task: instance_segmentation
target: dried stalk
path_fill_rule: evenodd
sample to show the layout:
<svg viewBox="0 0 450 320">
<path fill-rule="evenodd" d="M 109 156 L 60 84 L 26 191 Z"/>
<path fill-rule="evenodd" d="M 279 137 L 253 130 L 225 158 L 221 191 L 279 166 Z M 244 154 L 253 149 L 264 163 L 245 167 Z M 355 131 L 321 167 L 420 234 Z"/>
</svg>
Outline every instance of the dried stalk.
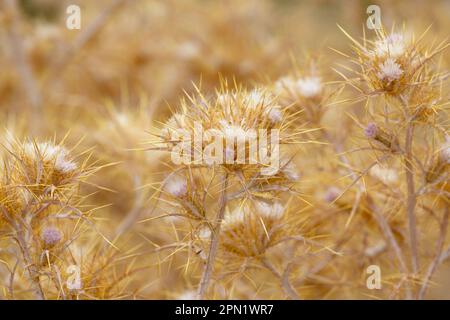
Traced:
<svg viewBox="0 0 450 320">
<path fill-rule="evenodd" d="M 228 172 L 225 172 L 222 182 L 221 187 L 222 188 L 219 203 L 219 207 L 216 218 L 216 224 L 214 228 L 211 233 L 210 242 L 210 246 L 206 265 L 204 269 L 197 293 L 197 299 L 204 299 L 205 294 L 208 288 L 209 283 L 213 270 L 215 260 L 217 253 L 219 241 L 220 232 L 222 223 L 224 216 L 227 200 L 227 190 L 229 177 L 228 176 Z"/>
<path fill-rule="evenodd" d="M 288 277 L 292 264 L 288 264 L 288 265 L 283 273 L 284 274 L 280 274 L 274 267 L 266 258 L 261 258 L 261 262 L 265 268 L 269 270 L 274 276 L 280 280 L 280 283 L 282 288 L 287 296 L 294 300 L 299 300 L 300 298 L 299 296 L 293 288 L 289 281 L 289 277 Z"/>
<path fill-rule="evenodd" d="M 409 226 L 410 243 L 412 259 L 412 269 L 414 273 L 417 273 L 419 269 L 418 251 L 416 217 L 415 215 L 416 197 L 414 181 L 414 175 L 412 151 L 414 131 L 414 125 L 411 120 L 408 124 L 405 141 L 405 157 L 404 155 L 405 172 L 407 188 L 407 202 L 406 207 Z"/>
<path fill-rule="evenodd" d="M 437 244 L 436 255 L 432 262 L 431 262 L 429 266 L 423 283 L 418 295 L 418 299 L 423 299 L 429 284 L 429 282 L 436 270 L 439 265 L 442 261 L 442 253 L 447 232 L 448 219 L 449 213 L 448 207 L 446 207 L 443 219 L 442 220 L 440 228 L 440 236 Z"/>
<path fill-rule="evenodd" d="M 23 232 L 19 226 L 17 229 L 17 236 L 16 238 L 22 253 L 26 267 L 27 271 L 28 271 L 32 286 L 35 293 L 36 298 L 40 300 L 44 300 L 45 296 L 39 279 L 39 273 L 34 264 L 31 257 Z"/>
</svg>

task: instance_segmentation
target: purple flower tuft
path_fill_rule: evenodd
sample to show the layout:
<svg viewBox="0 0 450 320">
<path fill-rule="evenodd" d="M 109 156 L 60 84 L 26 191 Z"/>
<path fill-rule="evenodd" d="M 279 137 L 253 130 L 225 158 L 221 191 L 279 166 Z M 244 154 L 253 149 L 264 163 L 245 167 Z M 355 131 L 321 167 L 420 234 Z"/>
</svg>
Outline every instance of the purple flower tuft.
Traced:
<svg viewBox="0 0 450 320">
<path fill-rule="evenodd" d="M 57 244 L 61 239 L 62 237 L 61 232 L 57 229 L 52 227 L 48 227 L 43 230 L 41 236 L 42 239 L 46 246 L 53 246 Z"/>
<path fill-rule="evenodd" d="M 378 128 L 376 124 L 374 123 L 369 123 L 365 129 L 364 132 L 367 138 L 375 138 L 377 134 L 378 130 Z"/>
</svg>

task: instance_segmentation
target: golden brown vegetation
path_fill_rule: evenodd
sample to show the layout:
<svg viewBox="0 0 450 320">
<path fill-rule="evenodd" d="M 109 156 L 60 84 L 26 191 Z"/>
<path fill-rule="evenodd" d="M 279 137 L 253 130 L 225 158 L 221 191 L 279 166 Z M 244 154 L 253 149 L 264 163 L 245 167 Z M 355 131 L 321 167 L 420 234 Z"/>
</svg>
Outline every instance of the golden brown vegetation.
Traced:
<svg viewBox="0 0 450 320">
<path fill-rule="evenodd" d="M 449 5 L 444 1 L 392 2 L 379 1 L 384 29 L 366 30 L 366 1 L 258 1 L 142 0 L 81 1 L 82 30 L 68 30 L 65 26 L 65 9 L 70 2 L 45 0 L 3 0 L 0 4 L 0 136 L 2 164 L 0 170 L 0 299 L 257 299 L 403 299 L 448 298 L 450 239 L 448 232 L 449 185 L 448 81 L 450 57 L 448 51 Z M 245 163 L 198 162 L 175 164 L 170 157 L 185 132 L 195 135 L 198 123 L 205 130 L 244 140 L 248 129 L 278 130 L 280 137 L 280 167 L 267 173 L 267 163 L 258 158 L 252 163 L 250 146 L 245 146 Z M 371 291 L 366 284 L 368 265 L 380 266 L 382 288 Z M 237 143 L 221 155 L 236 161 Z M 203 152 L 209 143 L 196 144 L 189 139 L 188 145 Z M 252 138 L 261 141 L 260 131 Z M 264 150 L 275 153 L 272 145 Z"/>
</svg>

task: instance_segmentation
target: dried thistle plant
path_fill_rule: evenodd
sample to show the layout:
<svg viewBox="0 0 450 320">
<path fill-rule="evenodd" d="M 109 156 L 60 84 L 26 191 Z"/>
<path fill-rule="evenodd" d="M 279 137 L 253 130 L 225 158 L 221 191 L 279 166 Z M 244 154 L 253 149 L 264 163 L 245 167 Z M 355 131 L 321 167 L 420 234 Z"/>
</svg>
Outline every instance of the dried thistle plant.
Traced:
<svg viewBox="0 0 450 320">
<path fill-rule="evenodd" d="M 370 200 L 371 210 L 376 211 L 382 227 L 394 250 L 405 278 L 400 281 L 397 290 L 404 289 L 405 297 L 423 298 L 431 277 L 441 259 L 442 252 L 446 236 L 448 213 L 448 196 L 445 191 L 449 173 L 445 171 L 445 161 L 438 151 L 429 152 L 443 145 L 442 137 L 447 134 L 444 128 L 445 111 L 444 106 L 449 103 L 443 95 L 442 87 L 448 73 L 440 71 L 438 59 L 440 54 L 448 47 L 448 43 L 444 41 L 432 46 L 426 44 L 424 40 L 427 30 L 418 38 L 403 31 L 389 33 L 383 29 L 377 33 L 377 38 L 372 41 L 365 38 L 360 43 L 344 32 L 351 40 L 358 58 L 351 60 L 361 69 L 353 71 L 357 77 L 350 78 L 341 73 L 350 85 L 362 95 L 356 99 L 366 99 L 366 112 L 370 121 L 365 128 L 364 132 L 376 161 L 369 168 L 371 173 L 386 184 L 395 183 L 399 189 L 387 191 L 387 195 L 382 195 L 378 192 L 368 190 L 366 197 Z M 404 243 L 392 234 L 391 226 L 384 220 L 381 200 L 397 196 L 405 200 L 397 206 L 405 211 L 402 220 L 408 231 L 408 240 Z M 440 232 L 436 241 L 438 248 L 432 257 L 423 254 L 428 245 L 420 242 L 425 240 L 428 224 L 428 212 L 433 214 Z M 438 179 L 443 185 L 438 189 L 430 182 Z M 410 259 L 411 263 L 406 263 L 405 259 Z M 404 175 L 398 175 L 401 169 Z M 424 263 L 428 263 L 428 268 L 424 267 Z M 383 170 L 380 166 L 388 167 Z M 420 280 L 420 284 L 413 283 Z M 403 182 L 397 182 L 401 178 Z"/>
<path fill-rule="evenodd" d="M 182 153 L 188 156 L 188 161 L 176 166 L 172 166 L 172 171 L 162 184 L 159 190 L 162 194 L 159 200 L 166 203 L 165 209 L 173 212 L 162 216 L 182 216 L 188 219 L 192 229 L 190 233 L 200 240 L 200 248 L 205 264 L 198 288 L 197 297 L 204 298 L 208 292 L 217 256 L 223 257 L 221 251 L 230 252 L 230 257 L 253 258 L 264 261 L 263 266 L 267 266 L 268 262 L 262 258 L 268 248 L 275 245 L 281 236 L 282 220 L 285 209 L 282 203 L 288 201 L 287 196 L 297 194 L 292 187 L 299 177 L 291 158 L 276 159 L 279 167 L 266 171 L 273 163 L 263 162 L 263 155 L 254 156 L 258 151 L 253 148 L 247 139 L 251 129 L 255 130 L 250 138 L 259 142 L 259 152 L 264 152 L 272 156 L 280 146 L 295 143 L 302 132 L 296 132 L 285 118 L 285 109 L 276 104 L 274 96 L 268 91 L 261 87 L 250 90 L 239 87 L 230 88 L 225 80 L 221 90 L 211 97 L 205 97 L 199 89 L 197 96 L 182 100 L 180 109 L 163 125 L 156 148 L 173 153 L 181 147 L 194 150 L 193 153 Z M 219 134 L 219 147 L 214 149 L 212 158 L 196 162 L 195 151 L 203 155 L 211 151 L 211 140 L 202 141 L 199 145 L 194 137 L 201 127 Z M 273 130 L 279 130 L 279 141 L 272 140 L 268 146 L 266 140 Z M 289 287 L 286 292 L 295 297 L 295 291 Z"/>
<path fill-rule="evenodd" d="M 445 286 L 449 277 L 448 191 L 448 69 L 450 62 L 445 36 L 450 26 L 445 0 L 380 3 L 383 23 L 406 16 L 405 27 L 364 31 L 360 40 L 355 36 L 367 17 L 365 3 L 356 1 L 307 2 L 259 0 L 200 2 L 196 0 L 115 1 L 78 1 L 82 11 L 82 29 L 76 31 L 65 28 L 65 4 L 49 0 L 29 4 L 16 0 L 4 0 L 0 5 L 0 122 L 12 135 L 0 133 L 2 159 L 0 189 L 0 299 L 217 299 L 384 299 L 449 298 Z M 368 288 L 368 267 L 379 266 L 381 288 Z M 267 141 L 260 158 L 251 142 Z M 152 135 L 151 147 L 146 151 L 149 127 Z M 191 139 L 201 131 L 203 140 Z M 412 30 L 427 30 L 416 37 Z"/>
<path fill-rule="evenodd" d="M 93 234 L 98 233 L 92 218 L 95 208 L 90 208 L 83 204 L 84 196 L 80 194 L 80 184 L 100 168 L 89 164 L 89 155 L 83 154 L 74 156 L 62 143 L 57 144 L 51 141 L 39 142 L 32 140 L 19 141 L 10 139 L 4 153 L 2 169 L 0 198 L 2 243 L 5 249 L 1 259 L 10 272 L 10 280 L 7 289 L 9 298 L 14 299 L 16 291 L 30 292 L 25 297 L 36 299 L 51 299 L 60 298 L 64 299 L 88 297 L 107 298 L 106 293 L 92 290 L 107 290 L 96 280 L 94 285 L 90 279 L 98 277 L 95 269 L 80 269 L 83 263 L 74 258 L 74 247 L 86 233 L 90 233 L 91 241 L 97 237 Z M 110 249 L 104 245 L 105 240 L 97 235 L 103 259 L 108 259 Z M 106 276 L 106 268 L 114 268 L 110 260 L 105 265 L 102 275 L 113 285 L 112 276 Z M 68 281 L 74 271 L 79 272 L 79 278 L 72 287 Z M 94 259 L 94 264 L 100 264 L 102 260 Z"/>
</svg>

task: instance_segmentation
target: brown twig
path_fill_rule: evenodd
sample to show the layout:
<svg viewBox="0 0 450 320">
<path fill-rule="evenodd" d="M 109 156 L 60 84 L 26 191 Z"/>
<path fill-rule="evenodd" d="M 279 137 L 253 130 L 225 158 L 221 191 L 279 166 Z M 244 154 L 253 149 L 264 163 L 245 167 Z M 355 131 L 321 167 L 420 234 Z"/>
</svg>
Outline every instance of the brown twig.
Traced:
<svg viewBox="0 0 450 320">
<path fill-rule="evenodd" d="M 288 264 L 288 265 L 283 273 L 284 274 L 280 274 L 270 262 L 264 256 L 261 260 L 262 265 L 272 273 L 276 278 L 280 280 L 281 287 L 282 287 L 287 296 L 294 300 L 299 300 L 300 298 L 290 283 L 288 275 L 289 275 L 291 264 Z"/>
<path fill-rule="evenodd" d="M 45 298 L 41 284 L 40 285 L 39 273 L 34 263 L 33 262 L 21 227 L 18 227 L 17 234 L 16 238 L 22 253 L 27 270 L 37 299 L 44 300 Z"/>
<path fill-rule="evenodd" d="M 223 177 L 222 184 L 222 188 L 219 202 L 219 206 L 216 218 L 216 224 L 214 228 L 211 233 L 210 246 L 207 260 L 198 289 L 197 296 L 198 299 L 203 299 L 208 288 L 209 283 L 212 273 L 217 252 L 219 242 L 219 238 L 222 222 L 224 215 L 227 201 L 227 190 L 229 177 L 228 176 L 228 172 L 225 172 Z"/>
<path fill-rule="evenodd" d="M 442 253 L 447 231 L 449 211 L 447 206 L 440 226 L 440 234 L 439 239 L 437 243 L 436 255 L 432 262 L 431 262 L 429 266 L 423 283 L 418 295 L 418 299 L 423 299 L 429 284 L 429 282 L 439 265 L 442 261 Z"/>
<path fill-rule="evenodd" d="M 412 269 L 414 273 L 417 273 L 419 269 L 418 250 L 417 235 L 417 231 L 415 211 L 416 201 L 416 197 L 414 181 L 414 172 L 412 160 L 412 151 L 414 131 L 414 125 L 412 119 L 408 124 L 406 132 L 405 145 L 405 157 L 404 155 L 405 172 L 407 188 L 407 202 L 406 206 L 409 229 L 410 241 L 412 260 Z"/>
</svg>

